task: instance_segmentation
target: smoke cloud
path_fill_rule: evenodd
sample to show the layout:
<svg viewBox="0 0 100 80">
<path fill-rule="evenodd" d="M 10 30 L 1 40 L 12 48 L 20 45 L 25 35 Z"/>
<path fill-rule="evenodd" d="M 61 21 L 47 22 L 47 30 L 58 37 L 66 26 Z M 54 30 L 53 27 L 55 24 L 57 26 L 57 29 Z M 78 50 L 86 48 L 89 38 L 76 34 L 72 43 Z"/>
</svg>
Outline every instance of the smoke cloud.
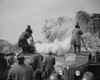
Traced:
<svg viewBox="0 0 100 80">
<path fill-rule="evenodd" d="M 55 39 L 54 43 L 48 43 L 46 42 L 41 44 L 39 43 L 36 44 L 36 48 L 39 53 L 49 53 L 47 52 L 51 51 L 58 54 L 58 55 L 65 54 L 68 49 L 69 51 L 70 45 L 71 35 L 69 36 L 64 40 L 62 41 L 58 41 L 58 39 Z"/>
<path fill-rule="evenodd" d="M 39 53 L 49 53 L 47 52 L 51 51 L 60 55 L 61 54 L 67 53 L 66 52 L 68 49 L 69 51 L 71 38 L 72 37 L 71 33 L 74 27 L 75 23 L 75 21 L 73 19 L 65 17 L 59 17 L 58 19 L 54 19 L 46 20 L 45 25 L 43 29 L 43 33 L 46 39 L 42 44 L 38 43 L 36 44 L 36 48 Z"/>
<path fill-rule="evenodd" d="M 84 11 L 78 11 L 76 14 L 76 20 L 80 22 L 88 23 L 89 22 L 91 17 L 90 14 Z"/>
<path fill-rule="evenodd" d="M 56 19 L 45 20 L 45 24 L 43 28 L 43 33 L 46 39 L 42 44 L 38 43 L 36 44 L 36 48 L 39 53 L 49 53 L 47 52 L 51 51 L 58 54 L 58 55 L 63 54 L 67 53 L 65 52 L 68 51 L 70 47 L 70 43 L 72 35 L 72 31 L 74 28 L 76 21 L 79 22 L 80 26 L 84 33 L 85 32 L 89 32 L 87 31 L 88 23 L 90 20 L 90 14 L 86 13 L 88 12 L 82 11 L 78 11 L 76 14 L 75 20 L 72 19 L 67 17 L 60 17 Z"/>
<path fill-rule="evenodd" d="M 84 33 L 88 32 L 88 29 L 87 28 L 89 27 L 88 22 L 89 22 L 91 18 L 90 14 L 84 11 L 78 11 L 76 14 L 76 21 L 79 22 L 80 26 L 80 27 Z"/>
<path fill-rule="evenodd" d="M 56 38 L 57 39 L 61 41 L 67 37 L 69 34 L 70 36 L 70 33 L 74 25 L 74 20 L 70 18 L 64 17 L 59 17 L 58 19 L 54 19 L 46 20 L 45 27 L 44 25 L 43 32 L 46 38 L 47 39 L 51 42 L 54 42 Z"/>
</svg>

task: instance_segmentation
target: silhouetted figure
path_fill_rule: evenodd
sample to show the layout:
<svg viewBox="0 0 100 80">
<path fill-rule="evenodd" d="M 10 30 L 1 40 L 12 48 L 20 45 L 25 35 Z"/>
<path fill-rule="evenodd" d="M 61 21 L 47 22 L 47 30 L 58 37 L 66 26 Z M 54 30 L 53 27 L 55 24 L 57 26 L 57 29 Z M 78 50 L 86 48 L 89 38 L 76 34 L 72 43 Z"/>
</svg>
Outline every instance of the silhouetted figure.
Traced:
<svg viewBox="0 0 100 80">
<path fill-rule="evenodd" d="M 94 57 L 93 55 L 92 61 L 96 62 L 100 62 L 100 52 L 98 51 L 96 51 Z"/>
<path fill-rule="evenodd" d="M 74 47 L 74 52 L 76 52 L 78 48 L 78 52 L 82 51 L 81 50 L 81 45 L 82 35 L 83 33 L 81 29 L 80 28 L 79 24 L 78 22 L 75 26 L 75 28 L 72 32 L 73 36 L 72 34 L 71 45 L 72 46 Z"/>
<path fill-rule="evenodd" d="M 23 53 L 32 52 L 31 50 L 30 52 L 30 46 L 28 42 L 28 39 L 32 36 L 32 32 L 31 27 L 32 26 L 28 25 L 26 30 L 23 32 L 19 38 L 18 43 L 18 47 L 21 47 L 23 52 Z M 33 52 L 34 52 L 34 51 L 33 50 Z"/>
<path fill-rule="evenodd" d="M 91 62 L 92 58 L 92 56 L 91 52 L 88 56 L 88 61 Z"/>
<path fill-rule="evenodd" d="M 49 52 L 49 55 L 46 57 L 45 62 L 45 76 L 46 80 L 48 79 L 51 74 L 55 69 L 54 68 L 55 63 L 55 59 L 52 54 L 52 52 Z"/>
<path fill-rule="evenodd" d="M 18 54 L 17 57 L 18 63 L 15 63 L 10 70 L 8 76 L 7 80 L 33 80 L 33 75 L 34 73 L 32 67 L 28 65 L 24 64 L 24 61 L 25 59 L 22 53 Z"/>
<path fill-rule="evenodd" d="M 12 52 L 6 55 L 8 58 L 8 63 L 10 67 L 15 61 L 15 57 L 14 59 L 15 55 L 14 52 Z"/>
<path fill-rule="evenodd" d="M 7 61 L 4 57 L 4 54 L 2 53 L 0 53 L 0 80 L 5 80 L 7 75 L 6 76 L 7 66 Z"/>
</svg>

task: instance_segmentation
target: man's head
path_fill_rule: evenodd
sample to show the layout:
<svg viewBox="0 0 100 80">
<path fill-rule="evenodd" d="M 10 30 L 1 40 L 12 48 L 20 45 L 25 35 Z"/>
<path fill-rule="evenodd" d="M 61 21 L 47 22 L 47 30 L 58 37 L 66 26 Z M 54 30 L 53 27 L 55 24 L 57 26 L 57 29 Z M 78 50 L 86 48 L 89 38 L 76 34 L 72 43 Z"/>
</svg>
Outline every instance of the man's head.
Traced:
<svg viewBox="0 0 100 80">
<path fill-rule="evenodd" d="M 30 33 L 31 34 L 32 34 L 32 30 L 30 25 L 27 25 L 27 27 L 26 31 Z"/>
<path fill-rule="evenodd" d="M 21 53 L 20 52 L 17 56 L 18 63 L 24 63 L 25 58 L 23 54 Z"/>
<path fill-rule="evenodd" d="M 4 54 L 0 52 L 0 57 L 4 57 Z"/>
<path fill-rule="evenodd" d="M 48 55 L 52 56 L 53 53 L 51 52 L 49 52 Z"/>
<path fill-rule="evenodd" d="M 98 50 L 94 53 L 97 55 L 100 54 L 100 52 Z"/>
</svg>

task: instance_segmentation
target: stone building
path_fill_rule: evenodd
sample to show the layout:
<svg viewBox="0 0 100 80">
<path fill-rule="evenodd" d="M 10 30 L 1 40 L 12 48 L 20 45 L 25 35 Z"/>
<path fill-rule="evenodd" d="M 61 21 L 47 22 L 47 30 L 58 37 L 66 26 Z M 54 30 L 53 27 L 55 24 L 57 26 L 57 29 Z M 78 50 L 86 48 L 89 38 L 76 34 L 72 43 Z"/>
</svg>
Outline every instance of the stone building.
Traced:
<svg viewBox="0 0 100 80">
<path fill-rule="evenodd" d="M 91 17 L 89 24 L 88 22 L 89 27 L 88 25 L 88 30 L 91 34 L 95 36 L 96 35 L 98 35 L 99 39 L 100 37 L 100 14 L 93 14 Z"/>
</svg>

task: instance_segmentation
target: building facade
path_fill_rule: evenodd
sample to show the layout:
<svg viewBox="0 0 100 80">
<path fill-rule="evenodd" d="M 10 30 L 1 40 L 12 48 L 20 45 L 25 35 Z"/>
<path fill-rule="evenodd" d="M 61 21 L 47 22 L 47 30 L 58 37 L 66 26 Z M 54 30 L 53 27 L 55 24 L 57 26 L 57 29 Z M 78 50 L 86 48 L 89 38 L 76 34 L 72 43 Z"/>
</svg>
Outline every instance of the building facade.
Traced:
<svg viewBox="0 0 100 80">
<path fill-rule="evenodd" d="M 100 14 L 93 14 L 91 17 L 89 24 L 88 22 L 89 27 L 88 25 L 88 30 L 91 34 L 95 36 L 96 35 L 98 35 L 99 39 L 100 37 Z"/>
</svg>

